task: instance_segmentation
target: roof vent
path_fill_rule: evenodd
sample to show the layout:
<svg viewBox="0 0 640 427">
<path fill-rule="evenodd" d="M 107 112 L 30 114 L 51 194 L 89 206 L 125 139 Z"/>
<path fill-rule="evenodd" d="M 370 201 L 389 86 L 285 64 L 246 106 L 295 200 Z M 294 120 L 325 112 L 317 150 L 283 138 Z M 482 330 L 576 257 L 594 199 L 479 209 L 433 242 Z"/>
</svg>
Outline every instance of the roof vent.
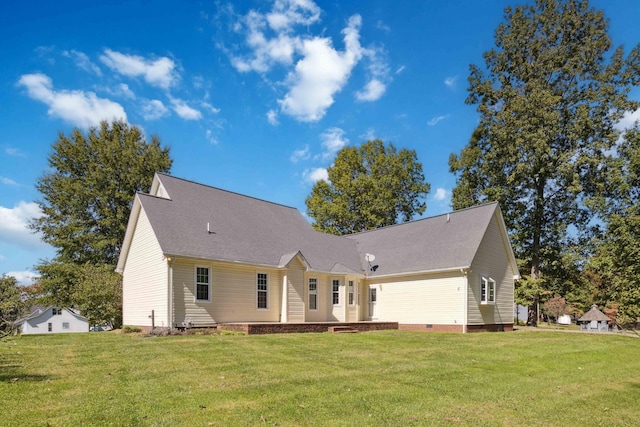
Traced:
<svg viewBox="0 0 640 427">
<path fill-rule="evenodd" d="M 447 217 L 446 222 L 449 223 L 450 221 L 450 213 L 447 213 Z"/>
<path fill-rule="evenodd" d="M 210 228 L 210 224 L 208 221 L 207 226 L 207 233 L 210 234 L 215 234 L 215 232 L 211 231 Z"/>
</svg>

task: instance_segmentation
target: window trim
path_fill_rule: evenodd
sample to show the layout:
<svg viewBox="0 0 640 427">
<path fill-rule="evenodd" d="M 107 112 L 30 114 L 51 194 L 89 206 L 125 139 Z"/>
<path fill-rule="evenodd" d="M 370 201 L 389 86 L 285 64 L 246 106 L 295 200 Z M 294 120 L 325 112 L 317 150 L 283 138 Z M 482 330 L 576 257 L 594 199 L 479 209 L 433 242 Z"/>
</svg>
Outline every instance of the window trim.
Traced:
<svg viewBox="0 0 640 427">
<path fill-rule="evenodd" d="M 212 288 L 211 266 L 198 265 L 194 265 L 194 302 L 211 302 Z M 198 299 L 198 285 L 204 285 L 204 282 L 198 282 L 198 268 L 202 269 L 206 269 L 207 273 L 208 283 L 206 283 L 207 287 L 207 299 Z"/>
<path fill-rule="evenodd" d="M 261 272 L 257 271 L 256 274 L 256 310 L 265 311 L 270 309 L 269 298 L 269 293 L 270 295 L 269 288 L 270 288 L 269 284 L 270 280 L 269 278 L 269 274 L 265 272 Z M 266 307 L 259 307 L 259 296 L 261 292 L 266 292 Z M 258 286 L 260 285 L 259 278 L 263 274 L 266 279 L 266 290 L 260 290 Z"/>
<path fill-rule="evenodd" d="M 348 306 L 352 307 L 356 305 L 356 295 L 355 288 L 356 290 L 355 281 L 353 280 L 348 280 L 347 285 L 347 300 Z"/>
<path fill-rule="evenodd" d="M 332 290 L 331 294 L 331 298 L 332 304 L 334 307 L 338 307 L 342 306 L 342 301 L 341 294 L 342 282 L 340 278 L 336 279 L 332 278 L 331 281 Z M 334 285 L 336 281 L 338 284 L 338 286 L 337 290 L 334 290 Z M 335 301 L 335 297 L 337 294 L 337 298 L 338 302 L 337 303 L 333 302 Z"/>
<path fill-rule="evenodd" d="M 308 306 L 308 310 L 313 311 L 317 311 L 318 309 L 318 285 L 319 281 L 317 277 L 309 277 L 308 280 L 307 284 L 308 298 L 307 302 Z M 311 308 L 311 295 L 315 295 L 315 308 Z M 312 291 L 310 287 L 312 279 L 315 283 L 315 289 Z"/>
<path fill-rule="evenodd" d="M 495 280 L 488 276 L 481 276 L 480 281 L 480 305 L 494 305 L 496 301 L 496 292 L 497 288 Z"/>
</svg>

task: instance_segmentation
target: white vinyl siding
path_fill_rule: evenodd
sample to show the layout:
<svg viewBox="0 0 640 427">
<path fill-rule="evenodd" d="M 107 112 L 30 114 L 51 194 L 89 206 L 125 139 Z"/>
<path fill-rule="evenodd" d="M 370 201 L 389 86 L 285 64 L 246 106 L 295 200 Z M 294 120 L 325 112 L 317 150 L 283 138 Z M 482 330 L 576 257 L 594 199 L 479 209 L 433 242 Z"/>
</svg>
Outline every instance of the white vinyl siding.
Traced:
<svg viewBox="0 0 640 427">
<path fill-rule="evenodd" d="M 88 332 L 89 328 L 88 322 L 85 318 L 75 315 L 66 309 L 56 309 L 55 315 L 53 312 L 54 308 L 49 308 L 40 314 L 26 320 L 21 326 L 21 333 L 26 335 L 31 334 L 54 333 L 65 333 Z"/>
<path fill-rule="evenodd" d="M 185 323 L 190 323 L 195 326 L 211 326 L 217 323 L 234 322 L 275 322 L 279 321 L 280 302 L 279 297 L 279 290 L 270 289 L 268 296 L 268 305 L 271 310 L 258 310 L 256 304 L 256 270 L 252 267 L 219 262 L 205 263 L 193 260 L 176 259 L 173 268 L 173 283 L 175 320 L 178 327 Z M 210 268 L 210 290 L 211 302 L 195 300 L 194 289 L 194 270 L 196 265 Z M 270 286 L 279 282 L 279 274 L 277 270 L 267 272 L 271 281 Z"/>
<path fill-rule="evenodd" d="M 495 324 L 508 324 L 513 322 L 513 308 L 514 304 L 513 281 L 514 274 L 512 270 L 507 250 L 507 237 L 499 223 L 495 213 L 487 228 L 471 267 L 468 277 L 468 324 L 472 325 Z M 482 277 L 491 279 L 495 281 L 495 303 L 482 303 Z"/>
<path fill-rule="evenodd" d="M 463 308 L 465 279 L 460 272 L 389 279 L 377 281 L 373 280 L 369 283 L 377 285 L 377 321 L 396 321 L 402 324 L 423 324 L 462 325 L 464 320 L 464 312 Z"/>
<path fill-rule="evenodd" d="M 123 324 L 133 326 L 151 326 L 150 316 L 153 309 L 155 318 L 155 325 L 161 327 L 173 326 L 168 324 L 168 266 L 148 219 L 142 207 L 138 217 L 123 273 Z M 191 281 L 193 285 L 193 272 Z"/>
<path fill-rule="evenodd" d="M 287 272 L 287 296 L 288 300 L 287 307 L 288 311 L 287 316 L 287 321 L 292 323 L 305 321 L 305 293 L 306 283 L 304 279 L 304 273 L 305 267 L 300 260 L 296 258 L 295 260 L 290 263 Z"/>
</svg>

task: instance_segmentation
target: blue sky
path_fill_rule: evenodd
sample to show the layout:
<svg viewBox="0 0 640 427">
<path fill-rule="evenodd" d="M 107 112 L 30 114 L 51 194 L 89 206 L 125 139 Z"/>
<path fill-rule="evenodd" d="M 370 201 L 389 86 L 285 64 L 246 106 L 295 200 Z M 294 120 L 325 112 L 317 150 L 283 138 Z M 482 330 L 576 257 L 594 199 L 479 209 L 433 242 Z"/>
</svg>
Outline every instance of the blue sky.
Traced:
<svg viewBox="0 0 640 427">
<path fill-rule="evenodd" d="M 448 156 L 465 146 L 478 119 L 474 107 L 465 104 L 469 64 L 483 65 L 482 53 L 494 46 L 494 31 L 511 1 L 367 1 L 313 2 L 309 0 L 227 2 L 199 1 L 26 1 L 0 1 L 0 50 L 3 59 L 0 68 L 0 272 L 14 275 L 23 283 L 30 283 L 34 266 L 42 259 L 51 259 L 56 253 L 26 229 L 27 220 L 40 214 L 34 201 L 40 198 L 33 185 L 47 168 L 47 157 L 59 131 L 68 134 L 76 127 L 86 130 L 103 119 L 123 118 L 172 147 L 173 175 L 305 210 L 304 202 L 315 180 L 324 178 L 337 150 L 347 145 L 357 146 L 369 139 L 378 138 L 416 151 L 430 186 L 426 217 L 450 210 L 450 195 L 456 179 L 448 171 Z M 597 0 L 592 5 L 606 12 L 614 45 L 624 45 L 627 53 L 640 39 L 640 2 L 621 0 Z"/>
</svg>

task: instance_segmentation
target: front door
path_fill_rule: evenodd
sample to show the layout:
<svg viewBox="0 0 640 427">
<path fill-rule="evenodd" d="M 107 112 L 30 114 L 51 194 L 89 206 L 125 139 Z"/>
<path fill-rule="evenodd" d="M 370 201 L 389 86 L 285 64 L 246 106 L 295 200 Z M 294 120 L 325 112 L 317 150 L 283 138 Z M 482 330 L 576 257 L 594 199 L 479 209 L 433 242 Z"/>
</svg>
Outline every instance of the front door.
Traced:
<svg viewBox="0 0 640 427">
<path fill-rule="evenodd" d="M 378 285 L 369 285 L 368 295 L 369 317 L 370 320 L 376 320 L 378 317 L 377 299 Z"/>
</svg>

